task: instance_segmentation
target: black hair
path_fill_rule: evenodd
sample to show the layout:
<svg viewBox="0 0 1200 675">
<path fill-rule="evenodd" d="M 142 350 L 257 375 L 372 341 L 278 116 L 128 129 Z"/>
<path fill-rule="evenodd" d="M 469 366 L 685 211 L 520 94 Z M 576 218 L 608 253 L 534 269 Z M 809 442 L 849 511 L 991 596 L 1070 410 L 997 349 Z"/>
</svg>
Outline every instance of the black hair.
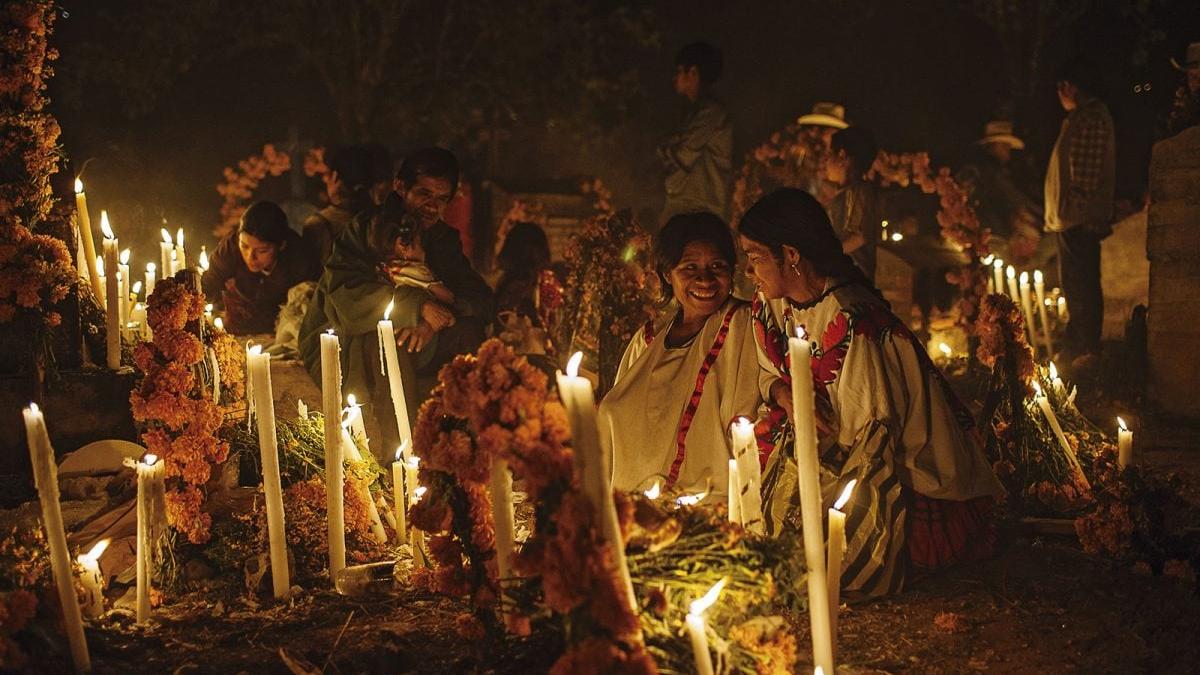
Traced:
<svg viewBox="0 0 1200 675">
<path fill-rule="evenodd" d="M 713 45 L 702 41 L 698 41 L 686 45 L 679 50 L 676 55 L 676 65 L 685 68 L 695 66 L 699 73 L 701 81 L 705 85 L 711 85 L 719 79 L 723 71 L 723 54 L 721 50 Z"/>
<path fill-rule="evenodd" d="M 1075 86 L 1090 97 L 1102 97 L 1103 84 L 1098 65 L 1089 58 L 1081 56 L 1075 56 L 1063 62 L 1055 71 L 1055 82 L 1067 82 Z"/>
<path fill-rule="evenodd" d="M 817 199 L 804 190 L 792 188 L 780 188 L 762 198 L 751 207 L 741 219 L 738 230 L 741 235 L 767 247 L 778 261 L 784 262 L 783 245 L 791 246 L 812 266 L 818 275 L 841 282 L 853 282 L 865 286 L 882 300 L 882 295 L 843 249 L 826 212 Z"/>
<path fill-rule="evenodd" d="M 853 167 L 853 179 L 862 178 L 871 168 L 878 153 L 878 145 L 872 133 L 863 127 L 854 126 L 836 131 L 831 138 L 830 147 L 833 152 L 845 151 Z"/>
<path fill-rule="evenodd" d="M 729 265 L 731 275 L 736 265 L 736 250 L 732 234 L 728 226 L 720 217 L 708 212 L 696 212 L 676 215 L 668 220 L 656 237 L 654 249 L 655 270 L 659 277 L 663 291 L 663 300 L 672 298 L 673 290 L 669 282 L 671 270 L 678 265 L 688 244 L 695 242 L 705 242 L 713 244 L 721 256 Z"/>
<path fill-rule="evenodd" d="M 336 172 L 339 178 L 352 194 L 369 188 L 372 182 L 371 159 L 370 154 L 364 146 L 348 145 L 335 148 L 326 156 L 325 161 L 331 172 Z"/>
<path fill-rule="evenodd" d="M 505 277 L 518 278 L 530 278 L 540 270 L 549 264 L 551 255 L 547 236 L 541 227 L 532 222 L 517 222 L 510 230 L 497 256 L 497 267 L 503 272 Z"/>
<path fill-rule="evenodd" d="M 253 204 L 243 212 L 239 226 L 239 233 L 244 233 L 266 242 L 281 244 L 287 241 L 292 233 L 286 214 L 276 203 L 269 201 L 260 201 Z"/>
<path fill-rule="evenodd" d="M 406 243 L 411 243 L 421 230 L 419 224 L 413 215 L 406 208 L 402 197 L 393 191 L 389 193 L 383 203 L 368 214 L 360 217 L 368 218 L 366 239 L 371 252 L 381 261 L 391 258 L 397 240 L 402 240 Z"/>
<path fill-rule="evenodd" d="M 406 156 L 396 173 L 396 178 L 404 183 L 408 187 L 414 185 L 422 176 L 448 180 L 451 187 L 451 195 L 457 191 L 460 170 L 458 162 L 454 154 L 447 150 L 437 147 L 427 147 Z"/>
</svg>

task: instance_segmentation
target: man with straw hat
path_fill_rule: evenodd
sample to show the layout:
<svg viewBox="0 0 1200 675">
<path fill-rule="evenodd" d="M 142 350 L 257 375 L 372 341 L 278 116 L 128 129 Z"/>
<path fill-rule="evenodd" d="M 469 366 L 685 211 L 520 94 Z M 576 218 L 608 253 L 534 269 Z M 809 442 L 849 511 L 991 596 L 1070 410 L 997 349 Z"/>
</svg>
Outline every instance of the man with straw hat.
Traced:
<svg viewBox="0 0 1200 675">
<path fill-rule="evenodd" d="M 821 165 L 822 157 L 829 153 L 832 138 L 835 133 L 850 126 L 845 118 L 845 109 L 843 105 L 830 102 L 818 102 L 813 105 L 812 112 L 800 116 L 796 121 L 798 137 L 805 142 L 801 143 L 801 154 L 798 161 L 803 184 L 798 185 L 825 203 L 832 197 L 833 189 L 821 182 Z"/>
<path fill-rule="evenodd" d="M 1040 228 L 1041 222 L 1040 209 L 1021 187 L 1023 183 L 1015 173 L 1022 169 L 1022 163 L 1014 160 L 1013 153 L 1024 149 L 1025 145 L 1022 139 L 1015 135 L 1012 122 L 1005 120 L 991 120 L 985 126 L 983 136 L 974 143 L 977 149 L 976 159 L 958 174 L 977 204 L 976 212 L 982 225 L 990 229 L 993 236 L 990 244 L 992 251 L 1004 259 L 1025 263 L 1035 252 L 1041 239 Z"/>
</svg>

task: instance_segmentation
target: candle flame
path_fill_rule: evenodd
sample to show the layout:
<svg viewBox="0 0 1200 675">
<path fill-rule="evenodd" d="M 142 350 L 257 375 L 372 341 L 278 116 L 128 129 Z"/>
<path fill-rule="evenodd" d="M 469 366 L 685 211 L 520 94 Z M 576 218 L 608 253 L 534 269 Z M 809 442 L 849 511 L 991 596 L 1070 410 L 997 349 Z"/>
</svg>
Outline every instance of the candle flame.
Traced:
<svg viewBox="0 0 1200 675">
<path fill-rule="evenodd" d="M 700 616 L 710 607 L 714 604 L 719 597 L 728 580 L 728 577 L 724 577 L 716 583 L 701 597 L 691 602 L 689 614 L 696 616 Z"/>
<path fill-rule="evenodd" d="M 1121 416 L 1117 416 L 1117 420 L 1120 431 L 1128 431 L 1128 427 L 1126 423 Z"/>
<path fill-rule="evenodd" d="M 1006 272 L 1006 277 L 1010 280 L 1016 279 L 1016 274 L 1014 266 L 1008 265 Z"/>
<path fill-rule="evenodd" d="M 885 219 L 881 221 L 881 227 L 883 228 L 887 228 L 889 224 L 888 220 Z"/>
<path fill-rule="evenodd" d="M 583 357 L 582 351 L 577 351 L 572 355 L 567 364 L 566 369 L 566 375 L 569 377 L 577 377 Z"/>
<path fill-rule="evenodd" d="M 1052 304 L 1052 300 L 1049 298 L 1045 298 L 1044 301 L 1044 305 L 1048 307 L 1054 306 Z"/>
<path fill-rule="evenodd" d="M 262 351 L 262 345 L 255 345 L 248 348 L 247 353 L 252 356 L 256 356 L 261 355 Z"/>
<path fill-rule="evenodd" d="M 1022 271 L 1019 276 L 1019 280 L 1020 284 L 1025 285 L 1029 284 L 1029 273 L 1026 271 Z"/>
<path fill-rule="evenodd" d="M 205 248 L 204 250 L 203 246 L 199 256 L 199 266 L 203 271 L 207 271 L 209 268 L 209 261 Z"/>
<path fill-rule="evenodd" d="M 33 413 L 39 413 L 40 410 L 38 404 L 35 402 L 31 402 L 28 409 Z"/>
<path fill-rule="evenodd" d="M 946 357 L 950 357 L 952 354 L 952 350 L 950 346 L 945 342 L 941 342 L 938 346 L 939 351 L 941 351 Z"/>
<path fill-rule="evenodd" d="M 902 241 L 904 237 L 902 233 L 896 232 L 891 235 L 891 240 L 896 242 Z"/>
<path fill-rule="evenodd" d="M 996 258 L 992 264 L 995 269 L 1001 269 L 1004 267 L 1004 263 L 1002 259 Z"/>
<path fill-rule="evenodd" d="M 355 395 L 351 393 L 346 396 L 347 404 L 352 408 L 357 408 L 357 400 Z"/>
<path fill-rule="evenodd" d="M 76 194 L 82 194 L 84 191 L 84 186 L 82 181 L 77 177 L 74 181 L 74 190 Z"/>
<path fill-rule="evenodd" d="M 1033 276 L 1034 282 L 1037 284 L 1044 284 L 1044 273 L 1040 270 L 1035 270 Z"/>
<path fill-rule="evenodd" d="M 853 479 L 849 481 L 839 497 L 834 504 L 833 509 L 841 511 L 850 498 L 853 490 L 857 483 L 857 479 Z"/>
<path fill-rule="evenodd" d="M 738 417 L 734 424 L 738 427 L 744 430 L 748 428 L 752 428 L 753 424 L 749 419 L 743 416 L 744 417 Z"/>
<path fill-rule="evenodd" d="M 807 337 L 807 332 L 803 326 L 797 326 L 796 331 L 797 338 L 804 341 Z"/>
<path fill-rule="evenodd" d="M 406 466 L 416 471 L 419 467 L 420 458 L 414 455 L 410 455 L 405 461 Z"/>
<path fill-rule="evenodd" d="M 148 466 L 151 466 L 157 463 L 158 459 L 157 455 L 152 453 L 147 453 L 143 455 L 142 462 Z"/>
<path fill-rule="evenodd" d="M 394 299 L 388 303 L 383 314 L 383 320 L 385 321 L 389 320 L 390 315 L 394 308 Z"/>
<path fill-rule="evenodd" d="M 989 255 L 981 259 L 981 264 L 984 266 L 990 266 L 995 259 L 995 254 L 989 254 Z"/>
<path fill-rule="evenodd" d="M 172 248 L 170 258 L 172 262 L 173 262 L 177 261 L 178 257 L 177 252 L 174 248 L 173 250 Z"/>
<path fill-rule="evenodd" d="M 175 239 L 176 246 L 183 247 L 184 245 L 184 235 L 181 226 L 177 231 Z"/>
<path fill-rule="evenodd" d="M 129 261 L 130 257 L 130 249 L 127 248 L 121 251 L 119 258 L 119 263 L 122 265 L 127 265 Z"/>
<path fill-rule="evenodd" d="M 1035 380 L 1031 381 L 1033 387 L 1035 391 L 1035 397 L 1042 397 L 1042 390 L 1039 383 Z"/>
<path fill-rule="evenodd" d="M 209 303 L 205 305 L 204 309 L 205 313 L 211 313 L 213 310 L 213 304 Z"/>
<path fill-rule="evenodd" d="M 106 209 L 101 211 L 101 228 L 103 236 L 107 239 L 114 239 L 115 235 L 110 225 Z"/>
<path fill-rule="evenodd" d="M 148 262 L 146 266 L 147 273 L 153 275 L 156 271 L 156 264 L 152 262 Z"/>
<path fill-rule="evenodd" d="M 174 243 L 170 234 L 165 228 L 161 228 L 160 231 L 162 237 L 163 243 L 170 244 Z"/>
<path fill-rule="evenodd" d="M 142 289 L 142 281 L 135 281 L 131 288 L 131 294 L 136 295 L 140 293 Z"/>
<path fill-rule="evenodd" d="M 222 318 L 218 317 L 213 320 L 215 328 L 219 330 L 223 330 L 223 322 Z"/>
<path fill-rule="evenodd" d="M 1058 372 L 1055 364 L 1052 360 L 1049 364 L 1049 370 L 1048 368 L 1050 379 L 1054 380 L 1058 378 Z"/>
<path fill-rule="evenodd" d="M 99 541 L 86 553 L 80 556 L 80 561 L 82 562 L 86 559 L 93 562 L 97 560 L 107 548 L 111 541 L 108 537 Z"/>
<path fill-rule="evenodd" d="M 427 486 L 418 486 L 413 491 L 413 498 L 414 502 L 420 500 L 427 491 Z"/>
<path fill-rule="evenodd" d="M 818 665 L 814 668 L 813 675 L 825 675 L 824 672 L 823 668 L 819 665 Z"/>
<path fill-rule="evenodd" d="M 681 506 L 692 506 L 697 504 L 705 498 L 708 494 L 708 489 L 703 492 L 697 493 L 690 495 L 682 495 L 676 499 L 676 503 Z"/>
<path fill-rule="evenodd" d="M 657 499 L 661 494 L 661 487 L 659 481 L 656 479 L 651 487 L 643 492 L 645 497 L 651 500 Z"/>
</svg>

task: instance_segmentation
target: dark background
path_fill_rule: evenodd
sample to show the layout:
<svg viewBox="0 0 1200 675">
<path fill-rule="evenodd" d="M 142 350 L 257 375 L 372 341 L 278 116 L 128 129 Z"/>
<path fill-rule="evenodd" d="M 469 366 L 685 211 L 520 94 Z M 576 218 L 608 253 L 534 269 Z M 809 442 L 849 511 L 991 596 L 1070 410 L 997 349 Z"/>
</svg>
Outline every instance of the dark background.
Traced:
<svg viewBox="0 0 1200 675">
<path fill-rule="evenodd" d="M 1200 40 L 1200 5 L 1192 0 L 1116 2 L 1006 0 L 990 2 L 830 0 L 826 2 L 602 2 L 576 6 L 544 0 L 472 3 L 383 0 L 234 3 L 226 0 L 63 2 L 53 43 L 61 51 L 50 93 L 72 172 L 83 172 L 92 209 L 107 208 L 124 242 L 135 246 L 135 260 L 155 259 L 158 226 L 164 217 L 194 244 L 213 243 L 223 168 L 293 134 L 317 146 L 376 139 L 399 153 L 427 143 L 442 143 L 458 152 L 471 178 L 519 187 L 565 184 L 578 175 L 596 175 L 614 190 L 617 205 L 656 210 L 661 204 L 662 176 L 653 158 L 654 145 L 676 125 L 683 109 L 670 87 L 675 49 L 691 39 L 708 39 L 726 52 L 725 75 L 716 90 L 734 117 L 737 166 L 745 152 L 821 100 L 844 103 L 850 122 L 871 128 L 885 150 L 929 150 L 938 166 L 964 162 L 988 118 L 1010 116 L 1028 145 L 1024 160 L 1040 175 L 1062 118 L 1053 90 L 1053 69 L 1068 55 L 1082 51 L 1101 63 L 1119 133 L 1119 196 L 1141 200 L 1151 144 L 1157 138 L 1180 76 L 1168 63 L 1192 40 Z M 287 182 L 265 181 L 260 197 L 282 197 Z M 347 111 L 367 111 L 368 123 L 346 125 Z M 388 41 L 375 62 L 360 56 L 383 43 Z M 400 19 L 386 24 L 377 17 L 401 9 Z"/>
</svg>

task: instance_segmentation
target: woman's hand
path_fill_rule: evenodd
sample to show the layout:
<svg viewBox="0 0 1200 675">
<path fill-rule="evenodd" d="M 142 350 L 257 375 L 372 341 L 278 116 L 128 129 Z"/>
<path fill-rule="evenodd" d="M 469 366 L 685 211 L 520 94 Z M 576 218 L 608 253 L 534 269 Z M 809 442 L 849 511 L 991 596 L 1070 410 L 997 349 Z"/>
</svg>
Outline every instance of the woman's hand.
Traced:
<svg viewBox="0 0 1200 675">
<path fill-rule="evenodd" d="M 437 332 L 430 324 L 425 321 L 421 321 L 416 327 L 406 327 L 399 329 L 396 333 L 396 339 L 398 347 L 405 349 L 410 353 L 422 351 L 430 342 Z"/>
<path fill-rule="evenodd" d="M 428 323 L 437 333 L 455 323 L 455 318 L 453 313 L 450 309 L 439 303 L 434 301 L 426 301 L 421 308 L 421 315 L 423 322 Z"/>
</svg>

